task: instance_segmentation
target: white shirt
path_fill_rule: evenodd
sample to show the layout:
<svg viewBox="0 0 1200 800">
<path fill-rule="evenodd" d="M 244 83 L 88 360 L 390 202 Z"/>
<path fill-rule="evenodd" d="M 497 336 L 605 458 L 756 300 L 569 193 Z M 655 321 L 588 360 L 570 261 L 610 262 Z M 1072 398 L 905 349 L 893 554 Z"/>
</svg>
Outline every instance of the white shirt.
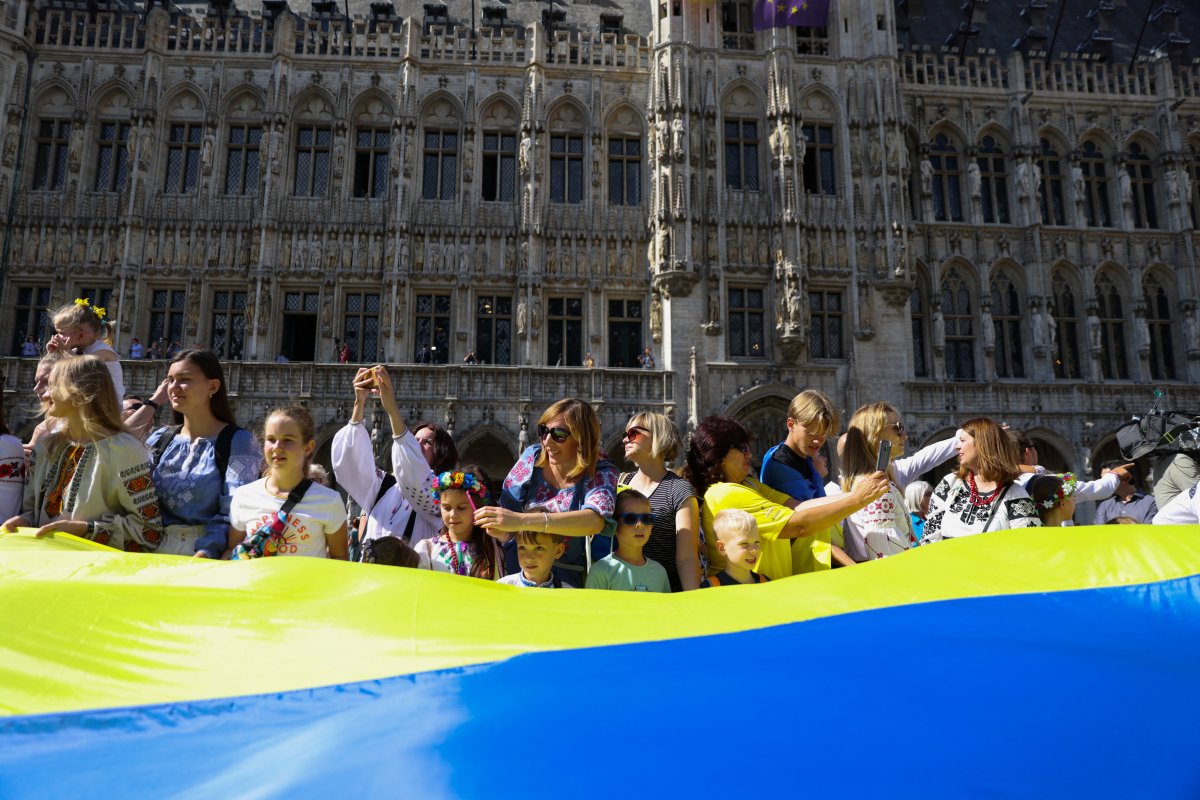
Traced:
<svg viewBox="0 0 1200 800">
<path fill-rule="evenodd" d="M 1081 481 L 1077 483 L 1076 489 L 1072 496 L 1077 502 L 1087 502 L 1103 500 L 1113 495 L 1120 484 L 1120 477 L 1116 473 L 1110 472 L 1098 479 L 1090 481 Z M 1031 478 L 1035 475 L 1047 474 L 1047 470 L 1038 464 L 1034 473 L 1023 472 L 1015 480 L 1016 485 L 1025 488 Z"/>
<path fill-rule="evenodd" d="M 1151 522 L 1155 525 L 1196 524 L 1200 523 L 1200 483 L 1175 496 L 1167 505 L 1160 509 Z"/>
<path fill-rule="evenodd" d="M 283 535 L 285 542 L 280 548 L 278 555 L 326 557 L 326 536 L 338 533 L 345 521 L 345 507 L 340 495 L 332 489 L 313 483 L 308 488 L 301 502 L 291 510 Z M 230 523 L 233 528 L 249 535 L 271 521 L 274 513 L 281 509 L 287 499 L 277 497 L 267 490 L 265 478 L 238 488 L 233 492 L 230 513 Z"/>
</svg>

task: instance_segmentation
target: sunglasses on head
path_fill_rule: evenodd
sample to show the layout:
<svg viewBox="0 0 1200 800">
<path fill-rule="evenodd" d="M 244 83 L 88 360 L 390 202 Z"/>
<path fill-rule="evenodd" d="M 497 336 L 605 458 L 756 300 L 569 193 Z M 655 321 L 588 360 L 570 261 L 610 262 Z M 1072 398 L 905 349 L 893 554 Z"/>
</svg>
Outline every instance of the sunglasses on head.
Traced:
<svg viewBox="0 0 1200 800">
<path fill-rule="evenodd" d="M 625 432 L 625 439 L 631 442 L 638 440 L 641 437 L 649 433 L 647 430 L 638 426 L 632 426 L 627 430 Z"/>
<path fill-rule="evenodd" d="M 558 427 L 550 428 L 543 424 L 538 424 L 537 431 L 539 440 L 544 440 L 547 436 L 551 437 L 553 441 L 560 444 L 565 442 L 571 436 L 571 432 L 568 428 L 562 427 Z"/>
<path fill-rule="evenodd" d="M 621 525 L 634 526 L 640 523 L 644 526 L 652 526 L 654 518 L 652 513 L 623 513 L 616 516 Z"/>
</svg>

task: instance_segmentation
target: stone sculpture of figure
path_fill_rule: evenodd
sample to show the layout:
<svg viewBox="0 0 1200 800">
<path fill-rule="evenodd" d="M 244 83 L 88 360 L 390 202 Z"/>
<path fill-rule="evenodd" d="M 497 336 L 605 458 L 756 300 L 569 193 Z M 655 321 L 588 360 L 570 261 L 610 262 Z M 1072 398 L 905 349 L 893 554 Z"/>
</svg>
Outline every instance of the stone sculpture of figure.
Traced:
<svg viewBox="0 0 1200 800">
<path fill-rule="evenodd" d="M 1076 201 L 1081 203 L 1085 201 L 1086 195 L 1086 189 L 1083 171 L 1079 165 L 1073 165 L 1071 168 L 1071 180 Z"/>
<path fill-rule="evenodd" d="M 785 120 L 781 123 L 780 130 L 780 145 L 783 164 L 790 164 L 794 156 L 794 139 L 790 124 Z"/>
<path fill-rule="evenodd" d="M 1172 169 L 1166 171 L 1165 180 L 1165 184 L 1167 196 L 1170 203 L 1178 203 L 1180 199 L 1179 185 L 1178 176 L 1176 170 Z"/>
<path fill-rule="evenodd" d="M 788 277 L 786 292 L 786 312 L 789 323 L 794 327 L 802 327 L 803 309 L 801 293 L 799 283 L 799 279 L 794 276 Z"/>
<path fill-rule="evenodd" d="M 969 193 L 970 197 L 977 199 L 981 197 L 982 192 L 981 171 L 977 161 L 973 161 L 968 165 L 967 172 L 967 180 Z"/>
<path fill-rule="evenodd" d="M 1124 205 L 1131 205 L 1133 201 L 1132 180 L 1128 170 L 1126 169 L 1119 169 L 1118 174 L 1118 181 L 1121 200 Z"/>
<path fill-rule="evenodd" d="M 246 304 L 243 312 L 244 316 L 246 330 L 252 329 L 255 322 L 255 314 L 256 292 L 252 290 L 247 292 L 246 297 Z"/>
<path fill-rule="evenodd" d="M 936 352 L 940 353 L 944 351 L 945 343 L 945 325 L 944 316 L 940 305 L 934 307 L 932 316 L 933 330 L 933 343 Z"/>
<path fill-rule="evenodd" d="M 71 171 L 77 171 L 81 162 L 85 145 L 84 140 L 84 125 L 76 121 L 72 126 L 70 142 L 68 153 L 68 165 Z"/>
<path fill-rule="evenodd" d="M 1144 314 L 1137 314 L 1135 317 L 1135 324 L 1137 340 L 1138 353 L 1149 352 L 1151 343 L 1148 322 Z"/>
<path fill-rule="evenodd" d="M 1086 323 L 1089 347 L 1093 353 L 1099 353 L 1102 349 L 1102 331 L 1100 319 L 1094 312 L 1089 312 L 1086 319 Z"/>
<path fill-rule="evenodd" d="M 1197 309 L 1192 309 L 1185 314 L 1183 320 L 1185 336 L 1185 341 L 1188 352 L 1195 352 L 1200 350 L 1200 325 L 1197 320 Z"/>
<path fill-rule="evenodd" d="M 617 274 L 617 254 L 615 246 L 611 246 L 607 249 L 606 258 L 606 263 L 607 271 L 610 276 Z"/>
<path fill-rule="evenodd" d="M 521 140 L 519 155 L 519 166 L 520 174 L 524 177 L 528 177 L 532 166 L 533 156 L 533 138 L 527 133 Z"/>
<path fill-rule="evenodd" d="M 326 330 L 331 328 L 333 319 L 332 310 L 332 290 L 326 291 L 322 302 L 322 306 L 320 322 L 322 329 Z"/>
<path fill-rule="evenodd" d="M 206 175 L 211 172 L 213 164 L 215 141 L 215 136 L 211 133 L 206 133 L 203 140 L 201 151 L 201 162 L 203 171 Z"/>
<path fill-rule="evenodd" d="M 1031 177 L 1029 164 L 1025 162 L 1018 163 L 1016 171 L 1016 179 L 1018 195 L 1021 200 L 1028 200 L 1031 196 Z"/>
<path fill-rule="evenodd" d="M 656 291 L 652 296 L 650 312 L 650 325 L 652 336 L 655 342 L 661 341 L 663 331 L 662 310 L 662 304 L 659 296 Z"/>
<path fill-rule="evenodd" d="M 989 352 L 994 351 L 996 341 L 994 323 L 990 308 L 986 307 L 982 310 L 981 319 L 981 329 L 985 351 Z"/>
<path fill-rule="evenodd" d="M 277 128 L 271 132 L 271 142 L 270 169 L 273 174 L 277 175 L 281 172 L 284 146 L 284 139 L 282 130 Z"/>
<path fill-rule="evenodd" d="M 920 164 L 921 187 L 924 195 L 932 195 L 933 187 L 933 179 L 934 171 L 932 163 L 928 158 L 923 158 Z"/>
<path fill-rule="evenodd" d="M 708 293 L 708 321 L 715 324 L 721 322 L 720 299 L 719 288 L 715 285 L 711 287 Z M 718 282 L 713 278 L 713 283 Z"/>
<path fill-rule="evenodd" d="M 673 155 L 676 161 L 682 161 L 686 153 L 685 146 L 684 123 L 682 117 L 676 116 L 673 120 L 671 126 L 672 130 L 673 148 Z"/>
<path fill-rule="evenodd" d="M 1047 340 L 1045 317 L 1041 309 L 1036 309 L 1032 315 L 1032 322 L 1033 344 L 1037 347 L 1041 347 L 1045 345 Z"/>
<path fill-rule="evenodd" d="M 528 310 L 527 301 L 523 296 L 519 300 L 517 310 L 517 318 L 516 322 L 518 335 L 523 336 L 527 330 Z"/>
<path fill-rule="evenodd" d="M 1046 327 L 1047 343 L 1051 353 L 1055 353 L 1057 346 L 1057 322 L 1048 305 L 1043 311 Z"/>
<path fill-rule="evenodd" d="M 1192 180 L 1190 170 L 1186 168 L 1182 168 L 1178 170 L 1182 202 L 1190 202 L 1192 196 Z"/>
<path fill-rule="evenodd" d="M 861 330 L 868 331 L 873 331 L 873 304 L 872 295 L 869 283 L 866 281 L 860 281 L 858 287 L 859 322 Z"/>
<path fill-rule="evenodd" d="M 1036 198 L 1039 195 L 1042 183 L 1042 173 L 1041 168 L 1037 163 L 1033 163 L 1031 167 L 1032 182 L 1031 189 L 1032 196 Z"/>
<path fill-rule="evenodd" d="M 669 156 L 668 124 L 665 118 L 660 116 L 655 125 L 655 137 L 656 151 L 660 160 L 666 160 Z"/>
<path fill-rule="evenodd" d="M 258 322 L 258 327 L 260 332 L 265 332 L 267 329 L 270 315 L 271 297 L 269 289 L 264 287 L 259 311 Z"/>
</svg>

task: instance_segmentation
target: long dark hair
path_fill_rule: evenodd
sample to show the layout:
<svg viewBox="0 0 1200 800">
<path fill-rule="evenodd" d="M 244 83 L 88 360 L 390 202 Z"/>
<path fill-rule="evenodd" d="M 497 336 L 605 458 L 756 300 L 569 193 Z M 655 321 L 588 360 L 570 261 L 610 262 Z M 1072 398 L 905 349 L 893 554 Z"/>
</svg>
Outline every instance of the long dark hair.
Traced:
<svg viewBox="0 0 1200 800">
<path fill-rule="evenodd" d="M 722 466 L 722 462 L 729 451 L 749 444 L 752 436 L 742 424 L 728 417 L 711 416 L 703 419 L 693 433 L 688 447 L 683 474 L 695 488 L 698 497 L 702 498 L 708 487 L 714 484 L 726 481 Z"/>
<path fill-rule="evenodd" d="M 446 429 L 432 422 L 421 422 L 413 427 L 412 432 L 414 436 L 423 429 L 429 428 L 433 433 L 433 444 L 434 458 L 430 466 L 433 471 L 438 474 L 445 471 L 452 470 L 458 462 L 458 452 L 452 436 Z"/>
<path fill-rule="evenodd" d="M 502 560 L 497 559 L 497 541 L 480 525 L 472 525 L 471 541 L 475 547 L 477 557 L 471 573 L 472 577 L 481 578 L 485 580 L 495 580 L 502 576 L 498 570 L 502 565 Z M 442 472 L 462 473 L 464 475 L 474 475 L 476 485 L 484 487 L 479 501 L 486 504 L 488 500 L 486 487 L 489 481 L 486 473 L 478 465 L 462 465 Z M 465 491 L 461 485 L 445 489 L 445 491 Z M 447 528 L 444 523 L 440 533 L 447 533 Z"/>
<path fill-rule="evenodd" d="M 222 367 L 218 356 L 210 350 L 202 349 L 188 349 L 180 352 L 169 362 L 169 366 L 185 360 L 195 365 L 206 378 L 218 380 L 220 384 L 216 392 L 210 399 L 210 410 L 217 419 L 228 424 L 236 425 L 236 421 L 230 404 Z M 173 411 L 173 420 L 175 424 L 183 424 L 183 414 Z"/>
</svg>

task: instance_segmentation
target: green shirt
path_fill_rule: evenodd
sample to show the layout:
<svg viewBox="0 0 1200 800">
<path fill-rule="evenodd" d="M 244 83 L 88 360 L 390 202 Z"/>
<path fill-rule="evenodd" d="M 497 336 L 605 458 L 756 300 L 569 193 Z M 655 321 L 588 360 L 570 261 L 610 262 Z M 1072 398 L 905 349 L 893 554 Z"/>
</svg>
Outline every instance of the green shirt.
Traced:
<svg viewBox="0 0 1200 800">
<path fill-rule="evenodd" d="M 593 564 L 587 576 L 586 589 L 597 589 L 627 591 L 642 591 L 667 593 L 671 592 L 668 575 L 664 567 L 658 563 L 647 558 L 645 564 L 638 566 L 629 563 L 612 554 Z"/>
</svg>

